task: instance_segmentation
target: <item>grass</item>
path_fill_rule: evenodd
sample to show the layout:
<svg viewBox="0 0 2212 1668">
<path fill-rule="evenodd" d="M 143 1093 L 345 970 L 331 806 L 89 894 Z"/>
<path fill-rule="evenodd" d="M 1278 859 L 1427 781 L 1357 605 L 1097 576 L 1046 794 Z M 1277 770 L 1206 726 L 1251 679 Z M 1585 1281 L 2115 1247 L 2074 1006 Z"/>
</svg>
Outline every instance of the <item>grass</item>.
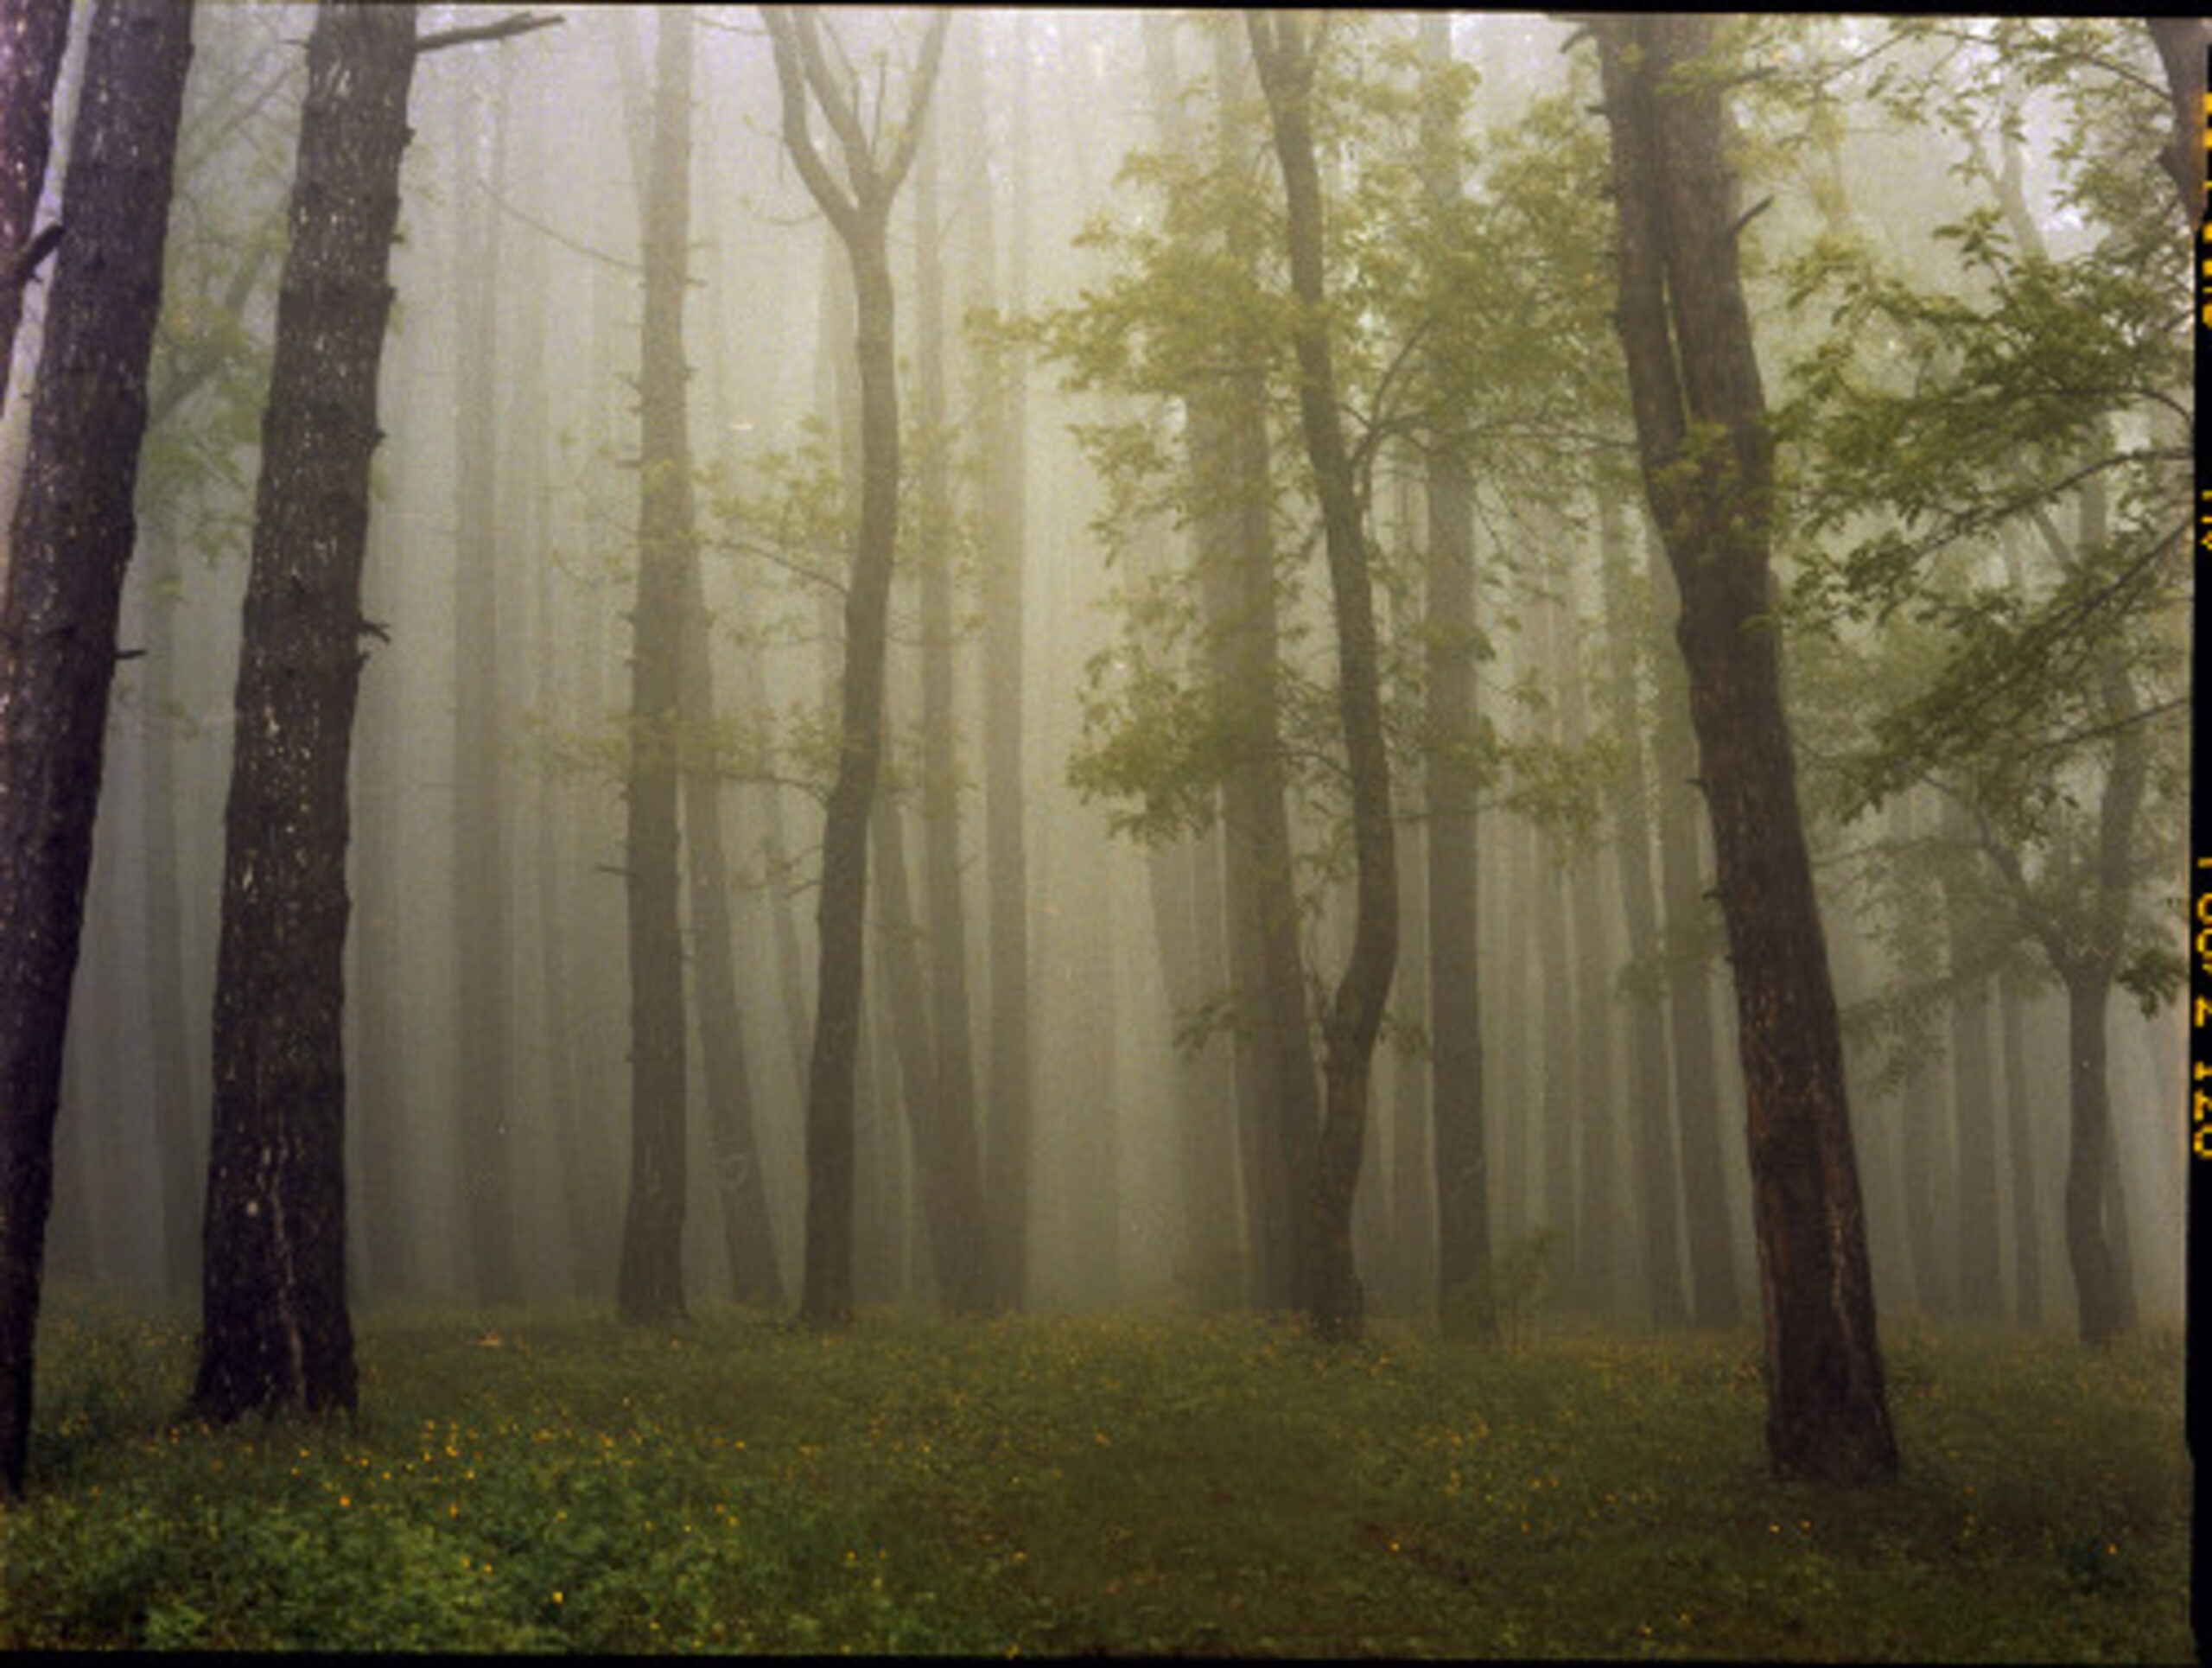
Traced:
<svg viewBox="0 0 2212 1668">
<path fill-rule="evenodd" d="M 61 1296 L 43 1326 L 33 1497 L 0 1516 L 0 1647 L 1144 1652 L 2051 1660 L 2191 1660 L 2180 1340 L 2162 1333 L 2095 1356 L 2057 1339 L 1944 1338 L 1892 1323 L 1885 1340 L 1906 1475 L 1892 1487 L 1856 1493 L 1769 1481 L 1760 1440 L 1763 1403 L 1751 1337 L 1661 1340 L 1544 1330 L 1518 1351 L 1484 1350 L 1385 1321 L 1365 1346 L 1326 1352 L 1283 1322 L 1173 1315 L 955 1322 L 872 1315 L 847 1336 L 814 1337 L 736 1312 L 710 1313 L 677 1334 L 633 1334 L 593 1317 L 365 1317 L 359 1417 L 210 1429 L 172 1418 L 189 1379 L 190 1328 Z"/>
</svg>

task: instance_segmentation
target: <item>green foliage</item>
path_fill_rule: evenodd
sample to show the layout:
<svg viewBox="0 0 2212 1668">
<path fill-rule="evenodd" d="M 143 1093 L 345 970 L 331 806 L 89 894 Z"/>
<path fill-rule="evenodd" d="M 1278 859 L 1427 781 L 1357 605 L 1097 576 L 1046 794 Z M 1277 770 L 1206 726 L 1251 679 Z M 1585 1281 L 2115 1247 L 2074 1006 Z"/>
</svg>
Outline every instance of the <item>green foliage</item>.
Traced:
<svg viewBox="0 0 2212 1668">
<path fill-rule="evenodd" d="M 1325 1349 L 1287 1321 L 1190 1315 L 1011 1318 L 985 1325 L 869 1315 L 855 1333 L 829 1338 L 722 1311 L 670 1334 L 579 1317 L 364 1317 L 364 1412 L 356 1419 L 207 1429 L 169 1421 L 189 1377 L 188 1330 L 86 1305 L 57 1292 L 43 1335 L 35 1493 L 0 1515 L 0 1649 L 368 1650 L 1385 1655 L 2177 1660 L 2189 1655 L 2190 1471 L 2183 1461 L 2180 1340 L 2158 1332 L 2104 1353 L 2046 1338 L 1885 1334 L 1905 1474 L 1879 1491 L 1769 1482 L 1758 1435 L 1764 1402 L 1752 1335 L 1656 1339 L 1545 1329 L 1509 1352 L 1380 1318 L 1365 1346 Z"/>
</svg>

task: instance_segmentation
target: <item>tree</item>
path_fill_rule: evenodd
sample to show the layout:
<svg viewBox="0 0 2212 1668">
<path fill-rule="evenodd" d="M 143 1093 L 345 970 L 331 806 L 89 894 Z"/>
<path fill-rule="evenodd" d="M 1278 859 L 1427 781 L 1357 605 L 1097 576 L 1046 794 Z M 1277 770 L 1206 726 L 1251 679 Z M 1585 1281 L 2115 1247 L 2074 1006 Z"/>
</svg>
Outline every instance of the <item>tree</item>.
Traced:
<svg viewBox="0 0 2212 1668">
<path fill-rule="evenodd" d="M 1455 1290 L 1484 1289 L 1491 1258 L 1478 958 L 1480 934 L 1478 868 L 1477 783 L 1448 739 L 1468 740 L 1475 735 L 1480 636 L 1476 617 L 1473 487 L 1466 459 L 1459 448 L 1444 442 L 1428 449 L 1424 470 L 1428 544 L 1424 608 L 1429 723 L 1434 744 L 1424 764 L 1428 816 L 1426 835 L 1431 1102 L 1435 1159 L 1438 1299 L 1447 1318 L 1466 1312 L 1449 1301 Z M 1463 188 L 1450 133 L 1458 112 L 1437 86 L 1422 105 L 1425 191 L 1441 213 L 1456 207 Z M 1435 67 L 1450 60 L 1450 19 L 1433 13 L 1421 19 L 1423 50 Z M 1480 1337 L 1495 1337 L 1497 1318 L 1489 1306 L 1478 1304 L 1465 1318 Z"/>
<path fill-rule="evenodd" d="M 639 553 L 634 608 L 625 857 L 631 1005 L 632 1170 L 617 1287 L 617 1310 L 630 1323 L 664 1322 L 684 1314 L 682 1248 L 687 1187 L 685 1011 L 678 880 L 678 813 L 688 575 L 696 560 L 683 327 L 689 233 L 692 29 L 687 12 L 667 8 L 658 14 L 653 116 L 641 204 L 645 280 L 641 341 Z"/>
<path fill-rule="evenodd" d="M 4 405 L 23 290 L 62 235 L 58 225 L 33 238 L 32 227 L 46 175 L 50 142 L 52 96 L 67 43 L 70 0 L 0 0 L 0 405 Z"/>
<path fill-rule="evenodd" d="M 2104 1343 L 2131 1328 L 2136 1311 L 2107 1071 L 2107 1008 L 2116 986 L 2152 1009 L 2178 986 L 2183 967 L 2162 926 L 2140 918 L 2141 884 L 2166 863 L 2184 774 L 2170 723 L 2185 706 L 2179 620 L 2188 525 L 2177 480 L 2190 442 L 2175 200 L 2141 160 L 2158 149 L 2172 112 L 2153 80 L 2126 62 L 2148 44 L 2105 22 L 2004 22 L 1963 35 L 2021 72 L 1999 81 L 1948 66 L 1896 80 L 1888 94 L 1898 114 L 1952 128 L 1965 151 L 1961 174 L 1990 194 L 1934 234 L 1953 270 L 1938 294 L 1856 249 L 1820 248 L 1795 273 L 1794 297 L 1828 299 L 1836 328 L 1802 366 L 1789 421 L 1806 443 L 1800 519 L 1823 534 L 1879 518 L 1807 563 L 1802 615 L 1833 634 L 1870 617 L 1890 627 L 1862 650 L 1891 696 L 1841 769 L 1843 808 L 1853 815 L 1924 781 L 1955 804 L 1959 840 L 1979 861 L 1947 875 L 1954 907 L 2007 915 L 2010 936 L 2032 945 L 2068 997 L 2069 1127 L 2064 1230 L 2083 1341 Z M 2015 82 L 2052 93 L 2082 142 L 2063 157 L 2056 196 L 2083 229 L 2070 253 L 2049 247 L 2024 187 Z"/>
<path fill-rule="evenodd" d="M 48 310 L 22 487 L 10 529 L 4 600 L 0 600 L 0 1497 L 19 1497 L 25 1483 L 44 1235 L 53 1190 L 53 1147 L 70 990 L 81 933 L 123 582 L 134 541 L 133 487 L 147 417 L 146 381 L 158 306 L 176 137 L 191 48 L 192 10 L 170 0 L 105 0 L 94 12 L 62 206 L 71 235 L 59 264 Z"/>
<path fill-rule="evenodd" d="M 1739 226 L 1719 87 L 1710 74 L 1711 26 L 1705 18 L 1643 16 L 1594 19 L 1619 226 L 1618 329 L 1627 366 L 1645 490 L 1682 596 L 1679 627 L 1736 987 L 1764 1302 L 1770 1463 L 1777 1474 L 1859 1484 L 1893 1475 L 1899 1460 L 1887 1412 L 1834 996 L 1803 832 L 1771 614 L 1772 439 L 1743 291 L 1736 240 Z"/>
<path fill-rule="evenodd" d="M 893 125 L 887 150 L 879 155 L 857 103 L 857 90 L 831 67 L 814 8 L 762 7 L 776 60 L 785 147 L 804 181 L 847 250 L 856 297 L 862 491 L 844 601 L 844 653 L 836 772 L 825 813 L 818 920 L 820 944 L 815 1039 L 809 1066 L 806 1145 L 809 1185 L 802 1317 L 817 1327 L 840 1327 L 851 1321 L 854 1067 L 860 1015 L 869 823 L 882 743 L 887 599 L 896 542 L 899 467 L 893 296 L 887 239 L 890 207 L 916 153 L 950 22 L 949 13 L 931 14 L 910 83 L 904 119 Z M 814 143 L 810 111 L 817 106 L 836 141 L 844 174 L 841 181 Z"/>
<path fill-rule="evenodd" d="M 359 581 L 368 523 L 371 455 L 378 439 L 376 385 L 391 293 L 386 279 L 416 48 L 414 12 L 331 3 L 321 7 L 312 35 L 263 449 L 235 705 L 238 716 L 228 804 L 214 1028 L 215 1083 L 206 1199 L 201 1336 L 193 1404 L 201 1415 L 226 1422 L 251 1410 L 351 1408 L 358 1393 L 345 1280 L 344 1080 L 341 1028 L 351 729 L 363 659 Z"/>
<path fill-rule="evenodd" d="M 215 1087 L 208 1162 L 200 1353 L 192 1404 L 201 1416 L 226 1423 L 249 1411 L 351 1408 L 358 1395 L 345 1272 L 343 965 L 349 907 L 344 879 L 350 824 L 348 773 L 365 638 L 378 631 L 361 614 L 361 575 L 369 525 L 371 459 L 380 437 L 376 387 L 392 294 L 388 277 L 414 68 L 421 53 L 540 26 L 528 16 L 416 38 L 414 10 L 324 1 L 312 34 L 263 442 L 236 693 L 237 726 L 228 801 L 214 1024 Z"/>
<path fill-rule="evenodd" d="M 1351 1219 L 1368 1110 L 1371 1061 L 1395 968 L 1397 942 L 1397 880 L 1389 757 L 1385 748 L 1368 544 L 1353 464 L 1344 436 L 1325 318 L 1324 203 L 1312 127 L 1312 88 L 1321 40 L 1296 13 L 1250 11 L 1246 16 L 1249 37 L 1271 118 L 1287 201 L 1286 240 L 1297 314 L 1292 334 L 1299 370 L 1299 407 L 1322 515 L 1336 633 L 1340 718 L 1349 778 L 1356 862 L 1356 906 L 1351 948 L 1323 1020 L 1325 1105 L 1306 1209 L 1304 1300 L 1314 1331 L 1325 1339 L 1359 1336 L 1363 1300 L 1351 1252 Z"/>
</svg>

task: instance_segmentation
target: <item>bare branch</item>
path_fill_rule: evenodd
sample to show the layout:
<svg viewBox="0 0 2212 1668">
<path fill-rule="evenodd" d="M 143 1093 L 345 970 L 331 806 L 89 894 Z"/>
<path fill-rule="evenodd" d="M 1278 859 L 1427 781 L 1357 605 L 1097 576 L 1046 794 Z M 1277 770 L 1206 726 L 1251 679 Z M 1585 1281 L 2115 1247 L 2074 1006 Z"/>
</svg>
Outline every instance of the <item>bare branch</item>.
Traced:
<svg viewBox="0 0 2212 1668">
<path fill-rule="evenodd" d="M 558 14 L 541 16 L 531 12 L 521 12 L 493 23 L 448 29 L 420 38 L 414 48 L 417 57 L 449 48 L 503 40 L 564 23 L 565 18 Z"/>
</svg>

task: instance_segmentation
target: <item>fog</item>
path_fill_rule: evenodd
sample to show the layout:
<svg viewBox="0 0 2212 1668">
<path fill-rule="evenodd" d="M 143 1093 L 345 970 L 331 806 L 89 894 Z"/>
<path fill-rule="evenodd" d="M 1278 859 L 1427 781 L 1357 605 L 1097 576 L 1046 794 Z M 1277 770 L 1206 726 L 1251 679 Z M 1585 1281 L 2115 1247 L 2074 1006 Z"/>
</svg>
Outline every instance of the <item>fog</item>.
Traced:
<svg viewBox="0 0 2212 1668">
<path fill-rule="evenodd" d="M 858 1038 L 854 1296 L 862 1312 L 944 1304 L 892 998 L 890 951 L 918 945 L 931 1002 L 944 999 L 932 950 L 952 928 L 925 860 L 925 565 L 938 549 L 951 563 L 951 752 L 972 1124 L 986 1179 L 1007 1136 L 1005 1079 L 995 1075 L 990 727 L 1018 726 L 1030 1150 L 1026 1195 L 989 1201 L 1001 1247 L 1008 1212 L 1027 1229 L 1014 1302 L 1033 1311 L 1264 1306 L 1235 1079 L 1255 1006 L 1161 930 L 1171 863 L 1216 901 L 1224 876 L 1218 793 L 1235 762 L 1195 717 L 1176 752 L 1173 691 L 1201 686 L 1198 586 L 1188 576 L 1205 508 L 1178 495 L 1185 407 L 1171 354 L 1262 328 L 1200 286 L 1155 277 L 1138 315 L 1092 325 L 1128 362 L 1085 367 L 1056 316 L 1116 305 L 1146 252 L 1186 232 L 1150 173 L 1124 159 L 1172 153 L 1136 12 L 962 10 L 925 122 L 938 223 L 910 177 L 890 216 L 905 452 L 881 793 L 896 804 L 912 923 L 890 921 L 874 875 Z M 424 57 L 414 83 L 362 613 L 372 625 L 354 731 L 345 1003 L 347 1283 L 361 1308 L 613 1304 L 632 1156 L 625 776 L 638 591 L 642 180 L 653 119 L 658 8 L 564 8 L 559 27 Z M 1710 1187 L 1723 1213 L 1739 1315 L 1757 1314 L 1757 1259 L 1729 971 L 1702 806 L 1662 730 L 1687 724 L 1641 495 L 1567 462 L 1582 414 L 1496 401 L 1508 437 L 1476 460 L 1477 892 L 1489 1243 L 1548 1266 L 1541 1315 L 1653 1323 L 1647 1124 L 1650 1096 L 1683 1196 Z M 309 8 L 204 6 L 173 219 L 93 866 L 67 1036 L 48 1276 L 188 1303 L 197 1290 L 232 711 L 257 457 Z M 709 1122 L 702 1041 L 734 1027 L 785 1308 L 805 1264 L 809 1055 L 825 800 L 835 762 L 840 607 L 855 497 L 853 299 L 842 251 L 782 139 L 770 42 L 752 8 L 696 7 L 683 353 L 714 718 L 686 733 L 693 768 L 712 774 L 728 863 L 735 1005 L 700 1012 L 695 900 L 687 903 L 685 1302 L 731 1302 L 734 1161 Z M 2062 1205 L 2069 1155 L 2067 998 L 2017 926 L 1977 964 L 1986 977 L 1961 991 L 1942 980 L 1977 882 L 1909 869 L 1950 803 L 1929 782 L 1904 778 L 1878 807 L 1843 813 L 1853 748 L 1872 744 L 1875 692 L 1824 637 L 1788 641 L 1819 900 L 1844 1015 L 1853 1130 L 1883 1316 L 2066 1329 L 2074 1322 Z M 1354 1245 L 1370 1315 L 1428 1317 L 1438 1305 L 1421 623 L 1419 444 L 1377 441 L 1366 506 L 1376 548 L 1399 565 L 1377 583 L 1399 749 L 1397 977 L 1376 1058 Z M 1905 268 L 1942 283 L 1927 228 L 1988 198 L 1952 167 L 1968 139 L 1935 117 L 1916 134 L 1866 96 L 1836 117 L 1834 173 L 1789 147 L 1786 115 L 1754 111 L 1753 322 L 1777 399 L 1822 340 L 1826 310 L 1789 311 L 1785 264 L 1820 236 L 1821 181 L 1850 199 L 1846 216 Z M 1288 365 L 1275 353 L 1274 519 L 1283 665 L 1287 801 L 1314 1034 L 1353 932 L 1346 808 L 1330 735 L 1334 639 Z M 1473 199 L 1501 205 L 1486 283 L 1611 248 L 1602 199 L 1579 243 L 1533 124 L 1595 98 L 1568 25 L 1546 17 L 1466 13 L 1452 21 L 1451 54 L 1478 74 L 1461 119 Z M 2181 1304 L 2183 1020 L 2109 1004 L 2111 1107 L 2137 1296 L 2149 1317 Z M 2100 235 L 2058 153 L 2068 107 L 2021 88 L 2023 200 L 2056 257 Z M 1324 134 L 1327 188 L 1360 210 L 1406 189 L 1402 150 L 1413 118 L 1342 100 Z M 876 137 L 896 136 L 922 15 L 832 10 Z M 1375 416 L 1403 298 L 1387 292 L 1393 223 L 1377 209 L 1370 287 L 1336 320 L 1350 408 Z M 1717 1180 L 1681 1148 L 1684 1015 L 1711 1028 Z M 1019 560 L 1018 687 L 987 671 L 986 599 L 998 551 Z M 1470 349 L 1471 379 L 1575 379 L 1556 336 Z M 0 442 L 0 492 L 12 498 L 26 433 L 39 294 L 33 292 Z M 1210 36 L 1178 26 L 1175 115 L 1211 135 Z M 1348 22 L 1367 74 L 1409 77 L 1412 20 Z M 1869 517 L 1783 541 L 1784 587 L 1870 535 Z M 1666 819 L 1686 808 L 1701 867 L 1688 903 L 1659 871 Z M 2178 952 L 2154 829 L 2138 866 L 2137 914 Z M 489 1286 L 471 1235 L 504 1209 L 518 1289 Z M 1974 1287 L 1957 1223 L 1976 1209 L 1997 1251 L 1994 1293 Z M 1656 888 L 1664 956 L 1633 940 L 1630 885 Z M 989 363 L 1020 379 L 1019 430 L 991 427 Z M 1970 559 L 2039 586 L 2033 547 L 1989 544 Z M 195 353 L 219 367 L 171 411 L 158 392 Z M 925 258 L 940 262 L 942 340 L 921 340 Z M 943 420 L 933 430 L 918 390 L 925 356 L 942 356 Z M 1248 179 L 1278 191 L 1261 118 L 1249 129 Z M 1872 658 L 1910 611 L 1840 631 Z M 2037 744 L 2024 720 L 1980 744 L 1993 758 Z M 1692 1275 L 1682 1232 L 1666 1314 L 1686 1309 Z M 990 506 L 1018 453 L 1018 511 L 1011 525 Z M 2093 805 L 2094 757 L 2052 778 Z M 431 8 L 425 31 L 505 14 Z M 2185 782 L 2144 814 L 2177 830 Z"/>
</svg>

